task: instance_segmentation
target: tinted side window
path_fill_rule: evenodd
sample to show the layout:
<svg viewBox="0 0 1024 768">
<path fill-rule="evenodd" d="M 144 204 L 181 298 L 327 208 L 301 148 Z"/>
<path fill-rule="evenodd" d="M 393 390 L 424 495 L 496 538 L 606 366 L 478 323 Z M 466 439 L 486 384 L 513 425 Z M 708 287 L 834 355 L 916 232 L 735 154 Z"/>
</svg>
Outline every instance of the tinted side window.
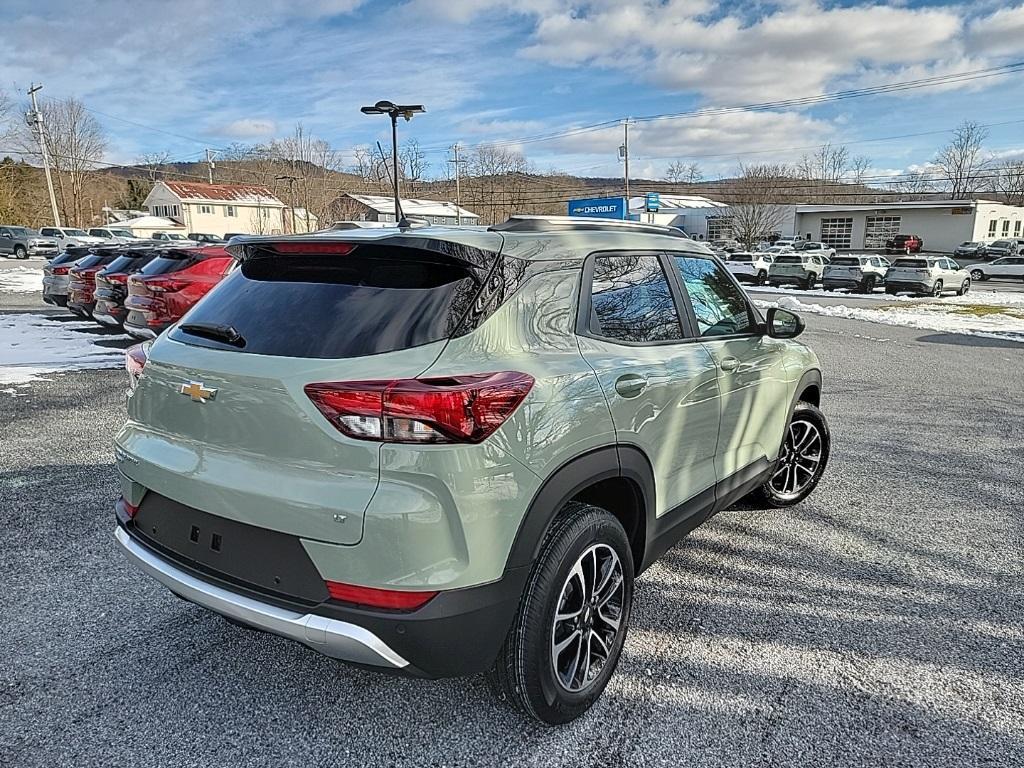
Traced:
<svg viewBox="0 0 1024 768">
<path fill-rule="evenodd" d="M 682 339 L 682 331 L 680 321 L 667 279 L 658 257 L 651 255 L 622 255 L 618 256 L 598 256 L 595 261 L 592 288 L 590 329 L 592 333 L 607 338 L 631 342 L 655 342 Z"/>
<path fill-rule="evenodd" d="M 684 256 L 675 256 L 674 260 L 692 304 L 701 336 L 712 336 L 755 332 L 756 321 L 743 293 L 729 278 L 727 273 L 711 260 Z"/>
</svg>

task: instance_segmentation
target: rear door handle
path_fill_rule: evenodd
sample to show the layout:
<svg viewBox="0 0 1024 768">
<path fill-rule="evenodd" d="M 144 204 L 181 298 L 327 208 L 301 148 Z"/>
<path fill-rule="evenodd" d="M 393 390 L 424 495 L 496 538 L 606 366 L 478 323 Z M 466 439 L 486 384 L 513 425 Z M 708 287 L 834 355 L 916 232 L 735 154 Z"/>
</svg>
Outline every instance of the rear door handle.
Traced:
<svg viewBox="0 0 1024 768">
<path fill-rule="evenodd" d="M 647 381 L 645 377 L 637 374 L 625 374 L 617 379 L 615 383 L 615 389 L 618 394 L 625 398 L 632 398 L 640 395 L 647 386 Z"/>
<path fill-rule="evenodd" d="M 731 372 L 736 370 L 739 366 L 739 360 L 735 357 L 729 356 L 722 359 L 720 363 L 720 368 L 726 372 Z"/>
</svg>

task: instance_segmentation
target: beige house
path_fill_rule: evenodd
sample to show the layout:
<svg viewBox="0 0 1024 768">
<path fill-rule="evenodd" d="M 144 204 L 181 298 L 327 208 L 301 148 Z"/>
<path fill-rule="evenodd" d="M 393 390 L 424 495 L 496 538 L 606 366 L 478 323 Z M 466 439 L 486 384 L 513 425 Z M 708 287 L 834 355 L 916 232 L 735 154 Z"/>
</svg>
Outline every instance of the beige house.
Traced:
<svg viewBox="0 0 1024 768">
<path fill-rule="evenodd" d="M 144 203 L 151 215 L 170 219 L 178 223 L 189 233 L 200 233 L 221 236 L 231 233 L 256 234 L 279 234 L 286 231 L 284 220 L 285 205 L 267 188 L 259 185 L 235 184 L 213 184 L 171 181 L 157 181 Z"/>
</svg>

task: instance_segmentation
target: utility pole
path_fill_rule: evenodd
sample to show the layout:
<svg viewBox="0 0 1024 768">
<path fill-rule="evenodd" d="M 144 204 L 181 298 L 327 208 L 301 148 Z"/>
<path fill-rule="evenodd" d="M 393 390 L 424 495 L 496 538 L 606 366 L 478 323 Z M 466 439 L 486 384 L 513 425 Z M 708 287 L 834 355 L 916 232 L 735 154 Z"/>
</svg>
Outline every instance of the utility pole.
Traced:
<svg viewBox="0 0 1024 768">
<path fill-rule="evenodd" d="M 291 212 L 292 230 L 292 234 L 297 234 L 295 206 L 294 183 L 300 178 L 293 175 L 277 175 L 274 180 L 283 180 L 288 182 Z M 306 228 L 308 231 L 308 210 L 306 216 Z"/>
<path fill-rule="evenodd" d="M 52 181 L 49 157 L 44 131 L 42 116 L 38 108 L 36 93 L 42 89 L 42 85 L 36 86 L 33 83 L 28 91 L 31 100 L 32 111 L 26 116 L 29 126 L 35 128 L 40 146 L 46 179 L 55 226 L 60 227 L 61 223 Z"/>
<path fill-rule="evenodd" d="M 630 214 L 628 210 L 630 193 L 629 186 L 629 139 L 628 132 L 629 120 L 628 118 L 623 121 L 624 137 L 624 141 L 621 148 L 621 152 L 624 162 L 624 178 L 625 194 L 627 202 L 627 208 L 626 215 Z"/>
<path fill-rule="evenodd" d="M 457 142 L 452 148 L 454 155 L 454 159 L 450 159 L 446 162 L 454 164 L 456 186 L 457 226 L 461 226 L 461 189 L 460 182 L 461 174 L 460 163 L 466 163 L 466 159 L 459 159 L 460 147 Z"/>
<path fill-rule="evenodd" d="M 215 164 L 212 159 L 212 150 L 208 148 L 206 150 L 206 157 L 208 168 L 208 176 L 209 184 L 213 185 L 214 181 L 214 174 Z"/>
</svg>

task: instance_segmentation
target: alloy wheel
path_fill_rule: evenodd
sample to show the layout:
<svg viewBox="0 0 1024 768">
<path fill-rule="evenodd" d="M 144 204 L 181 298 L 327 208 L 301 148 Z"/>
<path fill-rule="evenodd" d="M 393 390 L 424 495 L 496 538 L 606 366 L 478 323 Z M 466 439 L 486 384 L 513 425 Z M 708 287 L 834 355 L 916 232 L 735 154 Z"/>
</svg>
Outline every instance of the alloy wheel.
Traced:
<svg viewBox="0 0 1024 768">
<path fill-rule="evenodd" d="M 770 479 L 769 484 L 774 491 L 784 497 L 798 496 L 814 479 L 822 459 L 822 449 L 823 445 L 821 432 L 817 425 L 808 420 L 799 420 L 791 423 L 787 431 L 786 439 L 783 445 L 776 468 Z"/>
<path fill-rule="evenodd" d="M 582 691 L 595 681 L 608 661 L 619 635 L 624 631 L 623 620 L 624 582 L 622 564 L 616 552 L 607 544 L 594 544 L 586 549 L 577 560 L 561 589 L 556 606 L 551 638 L 551 661 L 555 677 L 561 687 L 573 694 Z"/>
<path fill-rule="evenodd" d="M 937 281 L 933 286 L 931 294 L 934 297 L 940 297 L 942 293 L 943 287 L 942 281 Z"/>
</svg>

